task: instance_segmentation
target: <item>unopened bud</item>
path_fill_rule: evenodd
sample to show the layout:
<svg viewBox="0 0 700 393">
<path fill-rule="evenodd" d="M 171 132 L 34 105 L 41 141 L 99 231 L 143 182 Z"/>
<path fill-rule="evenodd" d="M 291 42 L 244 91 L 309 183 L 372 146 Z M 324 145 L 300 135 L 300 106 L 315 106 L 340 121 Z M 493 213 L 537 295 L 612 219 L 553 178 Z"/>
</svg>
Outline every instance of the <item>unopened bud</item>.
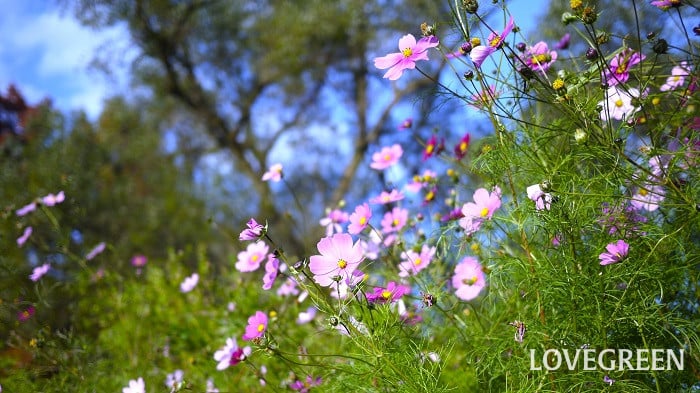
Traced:
<svg viewBox="0 0 700 393">
<path fill-rule="evenodd" d="M 653 44 L 653 49 L 656 54 L 663 54 L 667 53 L 668 48 L 668 44 L 666 40 L 664 39 L 659 39 Z"/>
<path fill-rule="evenodd" d="M 576 129 L 574 135 L 575 142 L 581 144 L 587 142 L 588 138 L 588 134 L 582 129 Z"/>
<path fill-rule="evenodd" d="M 463 5 L 467 13 L 473 14 L 477 12 L 478 8 L 478 1 L 476 0 L 463 0 Z"/>
<path fill-rule="evenodd" d="M 596 60 L 598 57 L 598 51 L 594 48 L 590 48 L 586 51 L 585 55 L 586 59 L 590 61 Z"/>
</svg>

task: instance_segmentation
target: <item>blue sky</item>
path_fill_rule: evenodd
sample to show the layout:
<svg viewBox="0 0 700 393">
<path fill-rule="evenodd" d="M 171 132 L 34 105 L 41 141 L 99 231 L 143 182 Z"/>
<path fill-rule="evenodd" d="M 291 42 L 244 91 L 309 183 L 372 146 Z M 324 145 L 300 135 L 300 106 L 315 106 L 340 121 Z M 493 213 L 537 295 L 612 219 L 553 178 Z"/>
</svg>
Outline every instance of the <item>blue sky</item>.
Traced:
<svg viewBox="0 0 700 393">
<path fill-rule="evenodd" d="M 4 93 L 10 83 L 14 83 L 32 104 L 50 97 L 55 107 L 63 111 L 83 109 L 93 118 L 100 112 L 103 98 L 115 91 L 123 88 L 126 66 L 119 74 L 112 78 L 108 78 L 98 71 L 89 69 L 89 64 L 96 50 L 102 45 L 107 44 L 110 49 L 126 48 L 127 42 L 125 29 L 114 29 L 104 32 L 96 32 L 81 26 L 70 14 L 61 12 L 60 7 L 51 0 L 0 0 L 0 52 L 0 89 Z"/>
<path fill-rule="evenodd" d="M 124 26 L 105 31 L 94 31 L 80 25 L 69 12 L 63 11 L 56 2 L 49 0 L 0 0 L 0 91 L 5 92 L 8 85 L 13 82 L 31 103 L 36 103 L 47 97 L 51 99 L 55 108 L 65 111 L 84 109 L 93 120 L 101 111 L 103 98 L 125 90 L 129 60 L 135 54 L 129 49 L 128 35 Z M 535 23 L 535 15 L 541 13 L 548 0 L 514 0 L 510 2 L 511 12 L 516 15 L 516 22 L 526 31 L 531 31 Z M 110 64 L 117 72 L 110 77 L 89 66 L 97 51 L 109 51 L 108 58 L 117 60 Z M 492 5 L 484 1 L 483 9 Z"/>
</svg>

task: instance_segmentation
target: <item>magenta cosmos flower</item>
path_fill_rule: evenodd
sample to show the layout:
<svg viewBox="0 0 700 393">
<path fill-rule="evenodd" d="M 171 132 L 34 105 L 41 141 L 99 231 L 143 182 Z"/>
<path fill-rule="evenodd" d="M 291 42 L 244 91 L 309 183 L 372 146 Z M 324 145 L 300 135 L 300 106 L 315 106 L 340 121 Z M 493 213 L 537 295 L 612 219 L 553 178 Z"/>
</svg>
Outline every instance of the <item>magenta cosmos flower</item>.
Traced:
<svg viewBox="0 0 700 393">
<path fill-rule="evenodd" d="M 436 247 L 431 247 L 424 243 L 419 254 L 411 249 L 401 253 L 402 262 L 399 265 L 399 277 L 405 277 L 416 274 L 427 267 L 431 263 L 436 251 Z"/>
<path fill-rule="evenodd" d="M 455 144 L 454 150 L 457 160 L 461 160 L 466 154 L 469 147 L 470 139 L 470 134 L 466 133 L 460 140 L 456 146 Z"/>
<path fill-rule="evenodd" d="M 313 378 L 311 375 L 307 375 L 305 381 L 297 380 L 293 382 L 289 385 L 289 388 L 295 391 L 302 393 L 308 393 L 312 387 L 319 386 L 322 382 L 322 378 L 320 377 Z"/>
<path fill-rule="evenodd" d="M 526 66 L 534 71 L 546 72 L 557 58 L 557 51 L 549 51 L 548 45 L 543 41 L 541 41 L 529 48 L 525 62 Z"/>
<path fill-rule="evenodd" d="M 380 304 L 396 302 L 403 296 L 411 292 L 408 286 L 398 284 L 392 281 L 387 284 L 386 288 L 379 287 L 375 288 L 372 293 L 367 295 L 367 301 L 374 303 L 382 303 Z"/>
<path fill-rule="evenodd" d="M 655 6 L 660 9 L 665 11 L 672 7 L 680 7 L 682 4 L 681 0 L 659 0 L 655 1 L 651 1 L 651 5 Z"/>
<path fill-rule="evenodd" d="M 310 257 L 309 267 L 314 276 L 314 281 L 323 286 L 330 286 L 333 282 L 338 282 L 337 277 L 341 279 L 348 279 L 364 259 L 363 252 L 359 242 L 353 243 L 351 236 L 347 234 L 336 234 L 331 237 L 327 237 L 323 238 L 318 242 L 317 247 L 321 255 L 314 255 Z"/>
<path fill-rule="evenodd" d="M 245 332 L 242 336 L 243 340 L 250 341 L 257 338 L 261 338 L 264 334 L 267 328 L 268 323 L 268 319 L 266 314 L 260 311 L 256 311 L 256 313 L 248 319 L 248 324 L 246 327 Z"/>
<path fill-rule="evenodd" d="M 146 256 L 141 254 L 137 254 L 132 257 L 131 262 L 132 266 L 139 268 L 145 266 L 147 262 L 147 258 Z"/>
<path fill-rule="evenodd" d="M 494 32 L 490 34 L 487 41 L 487 45 L 481 45 L 473 48 L 469 54 L 472 61 L 476 67 L 480 67 L 486 58 L 502 47 L 504 41 L 507 36 L 512 30 L 514 26 L 514 21 L 511 16 L 502 33 L 499 35 Z"/>
<path fill-rule="evenodd" d="M 665 190 L 661 185 L 650 184 L 643 186 L 637 188 L 637 192 L 631 197 L 630 204 L 634 209 L 641 210 L 654 211 L 658 209 L 659 205 L 665 198 Z"/>
<path fill-rule="evenodd" d="M 235 339 L 233 338 L 228 338 L 224 347 L 216 351 L 213 358 L 218 362 L 217 366 L 217 370 L 222 371 L 230 366 L 234 366 L 242 361 L 253 352 L 250 347 L 246 346 L 245 348 L 239 348 Z"/>
<path fill-rule="evenodd" d="M 23 311 L 18 312 L 17 317 L 18 321 L 22 322 L 26 322 L 28 320 L 35 314 L 36 310 L 34 306 L 29 306 L 28 308 Z"/>
<path fill-rule="evenodd" d="M 239 252 L 237 256 L 237 262 L 235 265 L 236 269 L 242 272 L 251 272 L 257 270 L 265 259 L 269 251 L 268 245 L 261 241 L 257 241 L 248 245 L 245 251 Z"/>
<path fill-rule="evenodd" d="M 368 204 L 366 203 L 356 207 L 354 213 L 351 214 L 349 218 L 350 223 L 348 227 L 348 233 L 353 234 L 358 234 L 364 230 L 367 226 L 372 215 L 371 209 L 370 209 Z"/>
<path fill-rule="evenodd" d="M 383 147 L 380 151 L 373 154 L 372 158 L 373 162 L 370 164 L 370 167 L 377 170 L 383 170 L 388 168 L 396 164 L 402 155 L 403 151 L 402 147 L 398 144 L 393 145 L 388 147 Z"/>
<path fill-rule="evenodd" d="M 476 298 L 486 285 L 486 278 L 482 267 L 477 258 L 470 256 L 463 259 L 455 268 L 455 273 L 452 279 L 452 285 L 456 290 L 456 296 L 461 299 L 467 301 Z"/>
<path fill-rule="evenodd" d="M 599 255 L 600 263 L 603 266 L 620 262 L 628 255 L 629 248 L 629 244 L 623 240 L 619 240 L 615 242 L 608 244 L 606 247 L 607 252 L 602 253 Z"/>
<path fill-rule="evenodd" d="M 641 54 L 630 49 L 625 49 L 611 60 L 609 68 L 604 71 L 603 80 L 611 87 L 621 83 L 625 83 L 629 78 L 629 69 L 640 62 L 645 59 L 645 55 Z"/>
<path fill-rule="evenodd" d="M 424 37 L 417 41 L 413 35 L 407 34 L 400 39 L 398 45 L 400 52 L 389 54 L 383 57 L 374 58 L 374 64 L 377 69 L 389 69 L 382 77 L 392 80 L 397 80 L 402 76 L 404 69 L 415 69 L 415 62 L 421 60 L 429 60 L 427 50 L 432 47 L 436 47 L 439 43 L 438 39 L 434 36 Z"/>
<path fill-rule="evenodd" d="M 423 154 L 423 159 L 424 161 L 433 156 L 439 154 L 444 148 L 444 139 L 441 139 L 439 143 L 436 135 L 433 134 L 426 144 Z"/>
<path fill-rule="evenodd" d="M 248 227 L 242 231 L 239 236 L 239 241 L 245 241 L 256 240 L 262 237 L 264 234 L 266 227 L 258 223 L 254 218 L 250 218 L 246 225 Z"/>
</svg>

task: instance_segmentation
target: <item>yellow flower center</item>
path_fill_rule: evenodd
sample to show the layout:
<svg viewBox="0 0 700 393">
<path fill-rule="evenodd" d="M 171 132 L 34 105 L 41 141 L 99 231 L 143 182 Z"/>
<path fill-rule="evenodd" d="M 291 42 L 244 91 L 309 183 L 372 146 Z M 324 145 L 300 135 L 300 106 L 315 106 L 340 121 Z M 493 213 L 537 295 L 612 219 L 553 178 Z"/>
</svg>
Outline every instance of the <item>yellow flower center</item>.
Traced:
<svg viewBox="0 0 700 393">
<path fill-rule="evenodd" d="M 339 261 L 338 259 L 337 266 L 341 269 L 345 269 L 347 267 L 347 263 L 344 259 L 340 259 Z"/>
<path fill-rule="evenodd" d="M 648 195 L 648 191 L 646 189 L 640 188 L 638 192 L 641 196 L 646 196 Z"/>
<path fill-rule="evenodd" d="M 253 262 L 257 262 L 259 258 L 260 257 L 256 254 L 252 256 L 251 259 Z"/>
<path fill-rule="evenodd" d="M 565 85 L 565 83 L 561 78 L 560 80 L 559 78 L 552 82 L 552 88 L 554 88 L 556 90 L 562 89 Z"/>
<path fill-rule="evenodd" d="M 476 37 L 472 37 L 474 38 L 471 38 L 470 42 L 474 48 L 475 47 L 481 45 L 481 42 L 480 38 Z"/>
<path fill-rule="evenodd" d="M 677 76 L 674 76 L 671 78 L 673 82 L 678 82 L 680 80 L 680 76 L 676 75 Z"/>
<path fill-rule="evenodd" d="M 413 52 L 412 48 L 406 48 L 402 50 L 402 54 L 407 58 L 411 56 L 413 53 Z"/>
<path fill-rule="evenodd" d="M 462 280 L 462 283 L 466 285 L 472 285 L 476 283 L 477 279 L 476 275 L 471 278 L 466 278 Z"/>
<path fill-rule="evenodd" d="M 426 195 L 425 200 L 428 201 L 432 201 L 434 199 L 435 195 L 434 191 L 430 190 Z"/>
<path fill-rule="evenodd" d="M 464 141 L 460 143 L 459 148 L 462 152 L 466 151 L 468 147 L 468 143 Z"/>
<path fill-rule="evenodd" d="M 494 38 L 489 41 L 489 45 L 492 47 L 498 47 L 501 43 L 501 37 L 498 35 L 497 34 Z"/>
<path fill-rule="evenodd" d="M 392 222 L 392 226 L 396 226 L 395 227 L 399 225 L 399 221 L 398 219 L 394 219 Z"/>
<path fill-rule="evenodd" d="M 414 265 L 417 266 L 421 264 L 422 262 L 421 258 L 419 257 L 414 260 Z"/>
<path fill-rule="evenodd" d="M 263 332 L 265 329 L 265 325 L 263 324 L 259 324 L 257 327 L 257 331 L 259 332 Z"/>
<path fill-rule="evenodd" d="M 384 158 L 385 161 L 390 161 L 392 157 L 390 154 L 385 154 L 383 158 Z"/>
<path fill-rule="evenodd" d="M 386 290 L 383 290 L 381 294 L 382 298 L 387 299 L 391 298 L 392 294 L 391 292 L 385 289 Z"/>
<path fill-rule="evenodd" d="M 622 100 L 621 99 L 617 99 L 619 100 L 616 100 L 614 104 L 615 104 L 616 108 L 617 106 L 618 108 L 623 106 L 624 104 Z"/>
<path fill-rule="evenodd" d="M 359 221 L 360 226 L 361 225 L 364 225 L 368 222 L 367 221 L 366 217 L 361 217 Z"/>
<path fill-rule="evenodd" d="M 547 53 L 543 54 L 540 54 L 535 56 L 534 58 L 536 61 L 536 62 L 540 64 L 550 62 L 551 60 L 551 55 Z"/>
<path fill-rule="evenodd" d="M 428 154 L 432 154 L 434 150 L 434 145 L 432 144 L 430 144 L 426 146 L 426 153 Z"/>
<path fill-rule="evenodd" d="M 489 209 L 485 207 L 481 210 L 480 215 L 482 217 L 486 217 L 488 215 L 489 211 Z"/>
</svg>

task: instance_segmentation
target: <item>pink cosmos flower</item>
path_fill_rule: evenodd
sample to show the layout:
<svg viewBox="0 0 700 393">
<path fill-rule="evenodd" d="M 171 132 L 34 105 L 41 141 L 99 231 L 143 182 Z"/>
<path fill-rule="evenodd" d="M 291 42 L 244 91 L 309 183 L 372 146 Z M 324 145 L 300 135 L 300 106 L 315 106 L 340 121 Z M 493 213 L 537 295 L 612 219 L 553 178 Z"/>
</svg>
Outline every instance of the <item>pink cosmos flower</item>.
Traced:
<svg viewBox="0 0 700 393">
<path fill-rule="evenodd" d="M 36 210 L 37 206 L 36 202 L 32 202 L 28 204 L 17 210 L 16 213 L 17 216 L 23 216 L 35 210 Z"/>
<path fill-rule="evenodd" d="M 429 60 L 427 52 L 429 48 L 435 47 L 439 44 L 438 39 L 434 36 L 424 37 L 417 41 L 413 35 L 407 34 L 400 39 L 398 45 L 400 52 L 389 54 L 383 57 L 374 58 L 374 64 L 377 69 L 389 69 L 382 77 L 392 80 L 397 80 L 402 76 L 404 69 L 415 69 L 415 62 L 421 60 Z"/>
<path fill-rule="evenodd" d="M 687 62 L 683 61 L 680 65 L 672 67 L 671 76 L 667 78 L 666 83 L 660 87 L 660 91 L 665 91 L 674 90 L 679 87 L 683 85 L 685 81 L 685 77 L 688 77 L 690 74 L 690 69 Z"/>
<path fill-rule="evenodd" d="M 276 292 L 278 296 L 295 296 L 299 294 L 299 290 L 296 287 L 297 283 L 293 279 L 288 277 L 281 285 Z"/>
<path fill-rule="evenodd" d="M 278 163 L 276 163 L 271 166 L 268 171 L 263 174 L 262 179 L 263 181 L 267 181 L 278 182 L 282 179 L 283 174 L 282 172 L 283 168 L 282 164 Z"/>
<path fill-rule="evenodd" d="M 59 193 L 55 195 L 50 193 L 46 196 L 42 198 L 42 203 L 47 206 L 53 206 L 64 201 L 65 199 L 65 195 L 63 191 L 60 191 Z"/>
<path fill-rule="evenodd" d="M 236 269 L 242 272 L 251 272 L 258 269 L 263 261 L 267 256 L 269 249 L 268 245 L 261 241 L 257 241 L 248 245 L 245 251 L 238 252 L 237 261 L 235 265 Z"/>
<path fill-rule="evenodd" d="M 250 218 L 246 225 L 248 227 L 241 232 L 239 236 L 239 240 L 242 241 L 257 240 L 263 236 L 265 231 L 266 227 L 258 223 L 254 218 Z"/>
<path fill-rule="evenodd" d="M 330 236 L 336 233 L 343 233 L 342 224 L 346 223 L 349 219 L 349 215 L 345 212 L 338 209 L 335 209 L 328 211 L 328 215 L 320 220 L 318 223 L 326 228 L 326 236 Z"/>
<path fill-rule="evenodd" d="M 335 278 L 340 276 L 340 279 L 346 279 L 352 275 L 364 258 L 362 250 L 358 242 L 353 244 L 351 236 L 347 234 L 336 234 L 331 237 L 327 237 L 323 238 L 318 242 L 317 247 L 321 255 L 314 255 L 310 257 L 309 268 L 314 275 L 314 281 L 323 286 L 330 286 L 332 283 L 340 281 Z"/>
<path fill-rule="evenodd" d="M 641 109 L 632 105 L 632 99 L 641 97 L 638 89 L 634 88 L 630 88 L 626 91 L 613 86 L 607 89 L 606 95 L 607 99 L 603 100 L 597 104 L 603 108 L 600 115 L 602 121 L 607 122 L 611 118 L 617 120 L 629 119 L 632 115 Z"/>
<path fill-rule="evenodd" d="M 353 234 L 358 234 L 364 230 L 367 226 L 372 215 L 371 209 L 370 209 L 368 204 L 366 203 L 356 207 L 354 213 L 351 214 L 349 218 L 350 223 L 348 227 L 348 233 Z"/>
<path fill-rule="evenodd" d="M 482 268 L 477 258 L 470 256 L 466 256 L 455 268 L 455 273 L 452 279 L 452 285 L 456 290 L 456 296 L 461 299 L 467 301 L 476 298 L 486 285 L 486 278 Z"/>
<path fill-rule="evenodd" d="M 603 266 L 620 262 L 628 255 L 629 245 L 623 240 L 619 240 L 615 242 L 608 244 L 606 247 L 607 252 L 602 253 L 599 255 L 600 263 Z"/>
<path fill-rule="evenodd" d="M 402 147 L 398 144 L 393 145 L 388 147 L 384 147 L 378 152 L 374 153 L 372 157 L 373 161 L 370 165 L 371 168 L 378 170 L 383 170 L 388 168 L 396 164 L 402 155 L 403 151 Z"/>
<path fill-rule="evenodd" d="M 398 284 L 392 281 L 387 284 L 386 288 L 378 287 L 374 288 L 372 293 L 367 295 L 367 301 L 374 303 L 392 303 L 397 301 L 403 296 L 411 292 L 408 286 Z"/>
<path fill-rule="evenodd" d="M 104 251 L 106 247 L 106 243 L 105 242 L 101 242 L 98 244 L 91 250 L 88 253 L 85 257 L 86 260 L 91 260 Z"/>
<path fill-rule="evenodd" d="M 266 314 L 260 311 L 256 311 L 256 313 L 248 319 L 248 324 L 245 330 L 245 333 L 242 337 L 243 340 L 250 341 L 254 339 L 263 337 L 268 325 L 268 318 Z"/>
<path fill-rule="evenodd" d="M 476 108 L 481 110 L 485 109 L 498 97 L 499 93 L 496 91 L 495 86 L 491 85 L 486 89 L 480 92 L 472 95 L 469 100 L 468 104 Z"/>
<path fill-rule="evenodd" d="M 319 386 L 322 382 L 322 378 L 320 377 L 313 378 L 311 375 L 307 375 L 305 381 L 297 380 L 290 384 L 289 388 L 293 390 L 298 391 L 301 393 L 308 393 L 312 387 Z"/>
<path fill-rule="evenodd" d="M 535 202 L 536 210 L 550 210 L 551 204 L 553 198 L 551 194 L 544 192 L 539 184 L 537 184 L 527 187 L 526 191 L 528 198 Z"/>
<path fill-rule="evenodd" d="M 252 352 L 251 348 L 247 346 L 244 348 L 239 348 L 235 338 L 228 338 L 224 347 L 216 351 L 214 355 L 214 360 L 218 362 L 216 369 L 220 371 L 224 370 L 230 366 L 234 366 L 246 359 Z"/>
<path fill-rule="evenodd" d="M 636 193 L 631 197 L 630 204 L 634 209 L 641 210 L 654 211 L 658 209 L 659 205 L 665 198 L 665 189 L 659 185 L 651 184 L 643 187 L 638 187 Z"/>
<path fill-rule="evenodd" d="M 136 380 L 130 380 L 128 386 L 122 389 L 122 393 L 145 393 L 146 391 L 145 387 L 145 383 L 142 377 L 140 377 Z"/>
<path fill-rule="evenodd" d="M 263 278 L 263 284 L 262 288 L 265 290 L 271 289 L 273 285 L 278 274 L 279 268 L 279 260 L 272 254 L 270 254 L 264 268 L 266 272 Z"/>
<path fill-rule="evenodd" d="M 29 225 L 28 227 L 24 229 L 23 234 L 18 238 L 16 240 L 18 247 L 22 247 L 26 242 L 33 232 L 33 228 Z"/>
<path fill-rule="evenodd" d="M 408 118 L 401 122 L 397 128 L 400 130 L 410 129 L 412 126 L 412 118 Z"/>
<path fill-rule="evenodd" d="M 419 192 L 423 187 L 431 185 L 436 183 L 437 178 L 437 174 L 433 171 L 429 170 L 425 170 L 422 175 L 415 175 L 410 183 L 405 186 L 406 190 L 410 192 Z"/>
<path fill-rule="evenodd" d="M 490 194 L 485 188 L 478 189 L 474 192 L 473 197 L 474 202 L 465 203 L 462 208 L 462 212 L 465 217 L 470 217 L 485 220 L 491 219 L 494 213 L 501 205 L 501 191 L 497 185 Z"/>
<path fill-rule="evenodd" d="M 183 382 L 184 375 L 184 371 L 180 369 L 176 369 L 173 373 L 169 373 L 166 375 L 166 379 L 165 383 L 166 387 L 170 388 L 175 391 L 178 387 L 179 384 Z"/>
<path fill-rule="evenodd" d="M 529 48 L 525 62 L 526 66 L 534 71 L 546 72 L 554 61 L 556 61 L 558 55 L 556 51 L 550 51 L 547 44 L 543 41 L 541 41 Z"/>
<path fill-rule="evenodd" d="M 49 271 L 51 267 L 49 263 L 46 263 L 33 269 L 33 273 L 28 277 L 33 281 L 36 282 L 44 275 Z"/>
<path fill-rule="evenodd" d="M 403 193 L 393 188 L 390 192 L 382 191 L 378 196 L 373 198 L 369 200 L 370 203 L 375 204 L 386 204 L 396 202 L 405 198 Z"/>
<path fill-rule="evenodd" d="M 180 285 L 180 289 L 182 293 L 187 293 L 193 290 L 196 286 L 198 284 L 199 276 L 197 273 L 194 273 L 190 276 L 185 278 L 185 279 Z"/>
<path fill-rule="evenodd" d="M 424 243 L 419 254 L 411 249 L 401 253 L 402 262 L 399 265 L 399 277 L 406 277 L 410 275 L 415 275 L 419 272 L 427 267 L 431 263 L 436 251 L 436 247 L 431 247 Z"/>
<path fill-rule="evenodd" d="M 608 85 L 610 87 L 616 86 L 617 84 L 624 83 L 629 79 L 629 68 L 639 63 L 645 59 L 645 55 L 641 54 L 630 49 L 625 49 L 611 60 L 609 68 L 604 71 L 603 79 Z"/>
<path fill-rule="evenodd" d="M 389 234 L 387 233 L 397 232 L 401 230 L 406 224 L 408 219 L 408 210 L 397 207 L 394 207 L 391 211 L 386 213 L 383 218 L 381 222 L 383 232 Z"/>
<path fill-rule="evenodd" d="M 36 310 L 34 306 L 29 306 L 28 308 L 23 311 L 18 312 L 17 317 L 18 321 L 21 322 L 25 322 L 28 320 L 35 314 Z"/>
<path fill-rule="evenodd" d="M 466 133 L 461 139 L 457 145 L 455 145 L 454 150 L 457 160 L 461 160 L 466 154 L 469 146 L 470 140 L 470 134 Z"/>
<path fill-rule="evenodd" d="M 487 45 L 481 45 L 472 49 L 469 55 L 472 61 L 476 67 L 480 67 L 486 58 L 501 48 L 506 37 L 512 30 L 514 26 L 514 21 L 511 16 L 502 33 L 499 35 L 494 32 L 491 32 L 487 41 Z"/>
<path fill-rule="evenodd" d="M 297 324 L 305 324 L 312 321 L 315 317 L 317 313 L 317 309 L 313 306 L 311 306 L 305 311 L 300 312 L 296 321 Z"/>
<path fill-rule="evenodd" d="M 131 260 L 132 267 L 133 266 L 139 268 L 144 266 L 147 262 L 147 257 L 143 255 L 139 254 L 138 255 L 134 255 Z"/>
</svg>

